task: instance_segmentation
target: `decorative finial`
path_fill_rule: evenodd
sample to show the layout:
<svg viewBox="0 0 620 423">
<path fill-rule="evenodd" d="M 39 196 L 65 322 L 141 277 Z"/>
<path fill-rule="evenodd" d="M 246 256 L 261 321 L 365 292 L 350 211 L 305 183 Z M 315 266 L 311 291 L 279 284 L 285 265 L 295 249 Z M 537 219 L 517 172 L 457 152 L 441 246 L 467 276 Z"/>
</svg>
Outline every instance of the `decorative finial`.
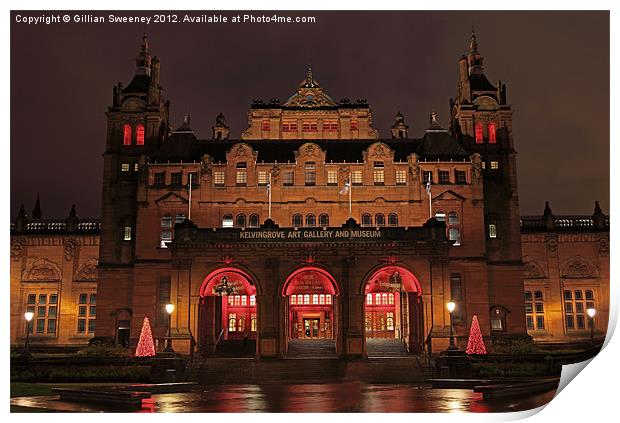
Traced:
<svg viewBox="0 0 620 423">
<path fill-rule="evenodd" d="M 430 123 L 431 127 L 435 125 L 437 125 L 437 115 L 435 111 L 432 111 L 430 115 Z"/>
<path fill-rule="evenodd" d="M 550 209 L 549 201 L 546 201 L 545 204 L 544 215 L 548 215 L 552 214 L 551 207 Z"/>
<path fill-rule="evenodd" d="M 149 49 L 148 43 L 146 31 L 143 34 L 142 40 L 141 51 L 146 52 L 148 52 L 148 47 Z"/>
<path fill-rule="evenodd" d="M 73 204 L 70 211 L 69 216 L 71 218 L 77 218 L 76 208 L 75 204 Z"/>
<path fill-rule="evenodd" d="M 472 53 L 478 51 L 478 48 L 476 36 L 473 24 L 472 23 L 472 28 L 470 42 L 470 50 Z"/>
<path fill-rule="evenodd" d="M 41 208 L 40 206 L 40 202 L 39 193 L 37 193 L 37 197 L 36 202 L 34 208 L 32 212 L 32 218 L 36 219 L 40 219 L 42 216 Z"/>
<path fill-rule="evenodd" d="M 599 201 L 595 201 L 595 207 L 594 212 L 597 213 L 602 213 L 602 210 L 600 206 Z"/>
<path fill-rule="evenodd" d="M 185 113 L 183 120 L 184 124 L 185 124 L 189 125 L 190 123 L 191 118 L 190 117 L 189 113 Z"/>
</svg>

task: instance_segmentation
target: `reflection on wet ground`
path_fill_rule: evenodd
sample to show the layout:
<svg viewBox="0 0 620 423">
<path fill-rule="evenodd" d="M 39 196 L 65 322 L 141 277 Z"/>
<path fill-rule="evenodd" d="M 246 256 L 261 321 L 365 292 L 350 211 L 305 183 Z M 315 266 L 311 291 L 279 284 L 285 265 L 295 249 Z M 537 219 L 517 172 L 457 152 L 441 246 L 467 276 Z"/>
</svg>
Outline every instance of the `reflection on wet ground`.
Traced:
<svg viewBox="0 0 620 423">
<path fill-rule="evenodd" d="M 482 401 L 482 395 L 467 389 L 434 389 L 412 385 L 377 385 L 354 382 L 323 384 L 259 385 L 233 385 L 201 386 L 189 393 L 167 394 L 153 395 L 151 399 L 144 402 L 141 410 L 125 410 L 143 412 L 503 412 L 520 411 L 538 407 L 547 403 L 553 398 L 555 390 L 525 397 L 490 401 Z M 58 400 L 58 396 L 34 397 L 11 398 L 11 404 L 28 407 L 44 408 L 60 411 L 89 412 L 119 412 L 118 407 L 107 407 L 95 404 L 83 404 L 62 402 Z"/>
</svg>

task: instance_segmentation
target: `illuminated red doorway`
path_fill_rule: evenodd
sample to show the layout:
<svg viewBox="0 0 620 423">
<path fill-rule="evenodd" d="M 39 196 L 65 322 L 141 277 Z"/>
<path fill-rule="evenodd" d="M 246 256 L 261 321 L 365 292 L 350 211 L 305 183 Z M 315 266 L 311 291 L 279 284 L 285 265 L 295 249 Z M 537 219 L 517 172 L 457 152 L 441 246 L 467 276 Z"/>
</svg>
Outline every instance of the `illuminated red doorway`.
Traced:
<svg viewBox="0 0 620 423">
<path fill-rule="evenodd" d="M 287 316 L 286 333 L 287 339 L 335 339 L 336 333 L 336 320 L 334 303 L 338 290 L 335 280 L 331 274 L 323 269 L 313 266 L 308 266 L 297 270 L 288 277 L 283 289 L 283 294 L 286 299 L 286 312 Z"/>
<path fill-rule="evenodd" d="M 205 278 L 200 290 L 199 327 L 199 348 L 202 354 L 213 353 L 228 342 L 229 346 L 234 343 L 229 341 L 237 341 L 240 352 L 247 352 L 248 347 L 254 346 L 257 337 L 258 327 L 256 300 L 256 287 L 247 273 L 239 269 L 233 268 L 225 268 L 214 271 Z"/>
<path fill-rule="evenodd" d="M 376 338 L 399 339 L 403 341 L 408 351 L 415 354 L 423 352 L 423 332 L 422 295 L 421 285 L 413 273 L 400 266 L 386 266 L 373 273 L 365 287 L 364 316 L 364 325 L 366 338 Z"/>
</svg>

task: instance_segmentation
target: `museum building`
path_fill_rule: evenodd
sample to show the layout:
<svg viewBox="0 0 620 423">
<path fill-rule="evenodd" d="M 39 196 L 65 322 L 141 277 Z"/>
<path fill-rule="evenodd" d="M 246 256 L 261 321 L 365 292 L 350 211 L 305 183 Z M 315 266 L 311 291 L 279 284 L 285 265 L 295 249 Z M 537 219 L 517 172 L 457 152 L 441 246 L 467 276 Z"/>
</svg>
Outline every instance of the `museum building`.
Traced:
<svg viewBox="0 0 620 423">
<path fill-rule="evenodd" d="M 519 217 L 516 156 L 512 135 L 512 112 L 503 83 L 489 83 L 474 33 L 467 53 L 458 60 L 457 98 L 449 100 L 451 114 L 446 130 L 431 112 L 428 127 L 419 139 L 410 136 L 403 114 L 397 113 L 388 138 L 381 138 L 372 124 L 372 111 L 365 100 L 332 99 L 314 77 L 311 68 L 288 100 L 253 101 L 248 114 L 248 128 L 234 141 L 223 114 L 217 115 L 210 139 L 200 139 L 192 129 L 189 115 L 176 130 L 169 126 L 170 103 L 162 97 L 159 59 L 151 56 L 145 36 L 137 58 L 135 75 L 128 86 L 116 85 L 107 111 L 108 129 L 105 149 L 101 220 L 79 220 L 74 208 L 66 221 L 42 219 L 39 205 L 29 220 L 22 208 L 12 227 L 11 250 L 12 342 L 21 343 L 27 327 L 21 316 L 27 309 L 35 312 L 32 342 L 51 345 L 78 345 L 94 335 L 125 345 L 135 345 L 144 317 L 149 317 L 155 337 L 162 342 L 170 333 L 176 352 L 208 355 L 239 346 L 252 349 L 257 357 L 282 357 L 294 353 L 300 345 L 327 344 L 340 357 L 366 356 L 374 339 L 391 340 L 413 355 L 445 350 L 451 341 L 464 345 L 474 315 L 486 340 L 529 334 L 541 342 L 579 341 L 590 333 L 583 309 L 593 304 L 599 311 L 594 324 L 599 337 L 606 331 L 609 298 L 608 221 L 598 206 L 592 217 L 555 217 L 547 208 L 543 217 Z M 456 305 L 451 313 L 445 305 L 451 301 Z M 175 305 L 169 316 L 166 304 Z"/>
</svg>

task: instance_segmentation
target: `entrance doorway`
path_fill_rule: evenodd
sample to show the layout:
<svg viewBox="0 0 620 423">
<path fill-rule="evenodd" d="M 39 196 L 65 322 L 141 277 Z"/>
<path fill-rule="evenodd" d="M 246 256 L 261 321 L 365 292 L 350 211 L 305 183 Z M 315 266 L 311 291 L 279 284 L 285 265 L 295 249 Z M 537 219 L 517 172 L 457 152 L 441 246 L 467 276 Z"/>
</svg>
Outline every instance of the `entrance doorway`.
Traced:
<svg viewBox="0 0 620 423">
<path fill-rule="evenodd" d="M 287 342 L 293 340 L 307 340 L 313 342 L 320 340 L 328 340 L 333 352 L 334 346 L 333 341 L 337 336 L 335 299 L 338 292 L 334 279 L 328 272 L 318 267 L 308 266 L 294 272 L 288 277 L 283 289 L 283 295 L 286 299 L 285 304 L 285 312 L 287 317 L 285 321 L 285 330 Z"/>
<path fill-rule="evenodd" d="M 375 272 L 368 281 L 365 287 L 364 316 L 365 335 L 367 340 L 382 339 L 400 343 L 408 352 L 418 354 L 423 351 L 423 337 L 421 287 L 416 277 L 408 270 L 399 266 L 387 266 Z M 372 346 L 382 348 L 393 348 L 392 344 L 372 341 Z"/>
</svg>

